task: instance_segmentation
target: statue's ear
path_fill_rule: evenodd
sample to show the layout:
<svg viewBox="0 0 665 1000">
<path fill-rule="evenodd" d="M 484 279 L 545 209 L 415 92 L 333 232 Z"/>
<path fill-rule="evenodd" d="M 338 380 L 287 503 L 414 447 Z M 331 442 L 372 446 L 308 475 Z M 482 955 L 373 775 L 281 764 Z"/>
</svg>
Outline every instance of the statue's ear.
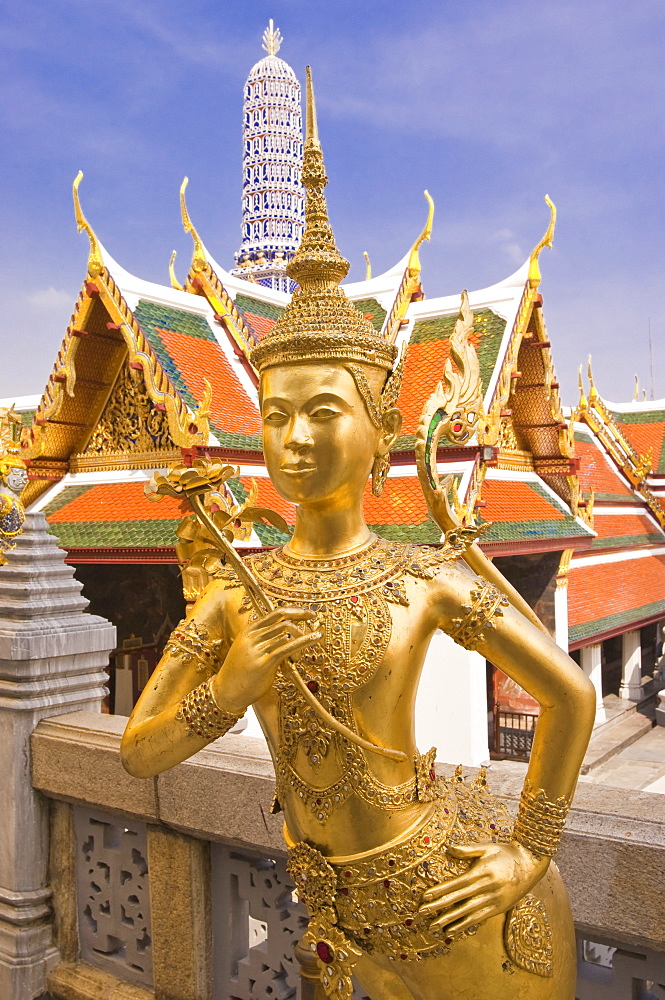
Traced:
<svg viewBox="0 0 665 1000">
<path fill-rule="evenodd" d="M 389 409 L 382 414 L 382 426 L 383 428 L 377 453 L 381 455 L 387 455 L 399 435 L 402 425 L 402 415 L 399 409 L 394 407 Z"/>
</svg>

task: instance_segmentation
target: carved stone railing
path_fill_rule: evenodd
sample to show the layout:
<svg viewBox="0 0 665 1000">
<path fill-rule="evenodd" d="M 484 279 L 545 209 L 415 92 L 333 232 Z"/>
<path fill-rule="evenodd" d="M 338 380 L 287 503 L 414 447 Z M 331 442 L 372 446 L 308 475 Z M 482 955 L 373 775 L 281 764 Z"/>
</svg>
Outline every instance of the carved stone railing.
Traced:
<svg viewBox="0 0 665 1000">
<path fill-rule="evenodd" d="M 32 736 L 33 785 L 51 801 L 51 880 L 59 963 L 51 972 L 48 986 L 55 1000 L 281 1000 L 299 996 L 293 948 L 307 920 L 286 873 L 281 821 L 269 812 L 273 791 L 272 767 L 264 742 L 244 736 L 228 736 L 181 765 L 153 779 L 133 780 L 121 767 L 118 750 L 124 719 L 81 712 L 42 721 Z M 586 784 L 579 787 L 558 860 L 569 890 L 579 936 L 578 1000 L 652 1000 L 665 998 L 665 928 L 661 876 L 665 868 L 665 796 Z M 525 765 L 501 761 L 490 768 L 490 786 L 514 808 L 517 803 Z"/>
</svg>

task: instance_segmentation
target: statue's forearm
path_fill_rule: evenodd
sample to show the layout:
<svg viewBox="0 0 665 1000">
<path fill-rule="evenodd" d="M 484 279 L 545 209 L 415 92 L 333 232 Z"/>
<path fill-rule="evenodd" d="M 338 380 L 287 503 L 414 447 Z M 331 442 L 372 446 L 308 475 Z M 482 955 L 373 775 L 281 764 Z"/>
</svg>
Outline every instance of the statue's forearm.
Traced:
<svg viewBox="0 0 665 1000">
<path fill-rule="evenodd" d="M 548 799 L 557 799 L 562 796 L 570 797 L 574 789 L 592 729 L 595 715 L 595 692 L 589 680 L 576 663 L 549 637 L 539 631 L 508 607 L 503 617 L 496 619 L 494 629 L 486 633 L 486 640 L 478 646 L 492 662 L 511 677 L 540 703 L 541 709 L 535 733 L 527 776 L 532 786 L 544 790 Z"/>
<path fill-rule="evenodd" d="M 128 772 L 135 777 L 151 777 L 180 763 L 205 747 L 211 740 L 195 736 L 188 731 L 183 720 L 176 717 L 181 705 L 177 704 L 168 707 L 154 716 L 145 718 L 137 717 L 136 708 L 122 738 L 120 752 L 122 764 Z"/>
</svg>

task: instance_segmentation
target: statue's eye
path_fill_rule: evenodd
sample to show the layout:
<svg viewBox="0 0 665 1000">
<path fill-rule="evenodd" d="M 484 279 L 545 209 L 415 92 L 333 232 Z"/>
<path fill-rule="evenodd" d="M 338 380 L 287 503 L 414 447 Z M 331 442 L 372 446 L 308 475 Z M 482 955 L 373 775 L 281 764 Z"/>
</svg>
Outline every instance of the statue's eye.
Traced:
<svg viewBox="0 0 665 1000">
<path fill-rule="evenodd" d="M 264 422 L 276 424 L 281 423 L 288 419 L 287 414 L 282 411 L 276 410 L 272 410 L 264 413 L 263 418 Z"/>
<path fill-rule="evenodd" d="M 312 419 L 323 420 L 327 420 L 335 417 L 338 415 L 338 411 L 328 406 L 319 406 L 311 413 Z"/>
</svg>

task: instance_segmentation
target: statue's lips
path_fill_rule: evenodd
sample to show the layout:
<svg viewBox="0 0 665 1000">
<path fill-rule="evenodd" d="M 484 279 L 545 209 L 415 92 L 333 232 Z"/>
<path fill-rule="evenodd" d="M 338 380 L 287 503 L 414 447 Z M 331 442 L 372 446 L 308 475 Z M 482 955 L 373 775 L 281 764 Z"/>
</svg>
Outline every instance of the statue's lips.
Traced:
<svg viewBox="0 0 665 1000">
<path fill-rule="evenodd" d="M 292 476 L 301 476 L 312 472 L 316 470 L 316 466 L 309 464 L 299 464 L 297 465 L 284 465 L 280 466 L 280 472 L 282 472 Z"/>
</svg>

